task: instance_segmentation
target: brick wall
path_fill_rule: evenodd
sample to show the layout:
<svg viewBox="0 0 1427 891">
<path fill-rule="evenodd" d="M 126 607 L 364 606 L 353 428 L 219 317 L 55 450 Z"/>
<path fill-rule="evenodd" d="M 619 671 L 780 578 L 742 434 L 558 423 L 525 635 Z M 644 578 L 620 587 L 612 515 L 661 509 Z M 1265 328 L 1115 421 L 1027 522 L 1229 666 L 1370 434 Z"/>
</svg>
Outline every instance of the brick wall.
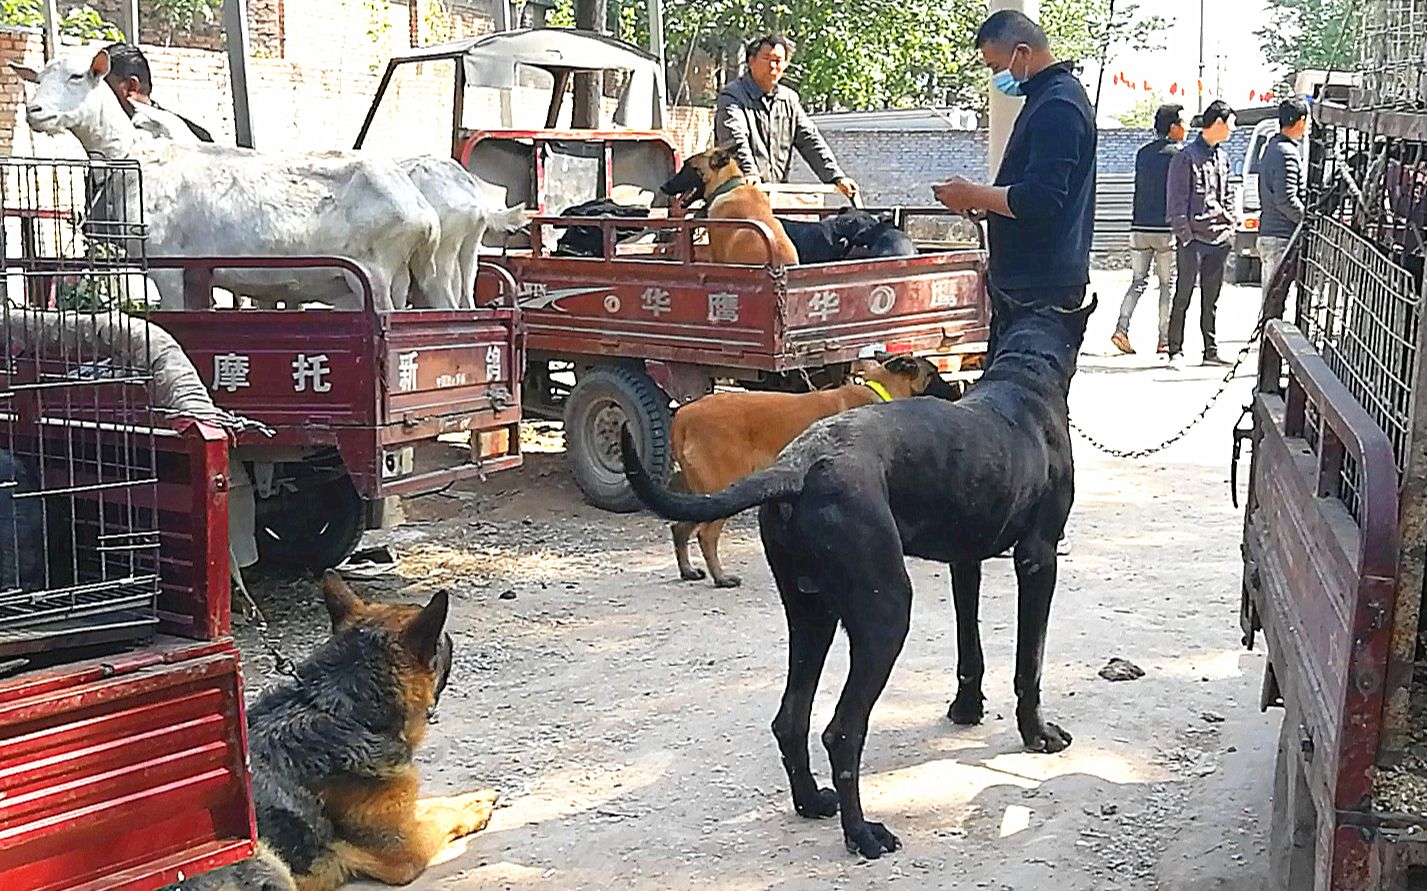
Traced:
<svg viewBox="0 0 1427 891">
<path fill-rule="evenodd" d="M 931 201 L 930 187 L 954 174 L 980 179 L 987 177 L 987 132 L 983 130 L 893 130 L 827 131 L 823 133 L 843 169 L 860 183 L 870 204 L 925 204 Z M 1101 174 L 1133 173 L 1135 152 L 1154 136 L 1151 130 L 1117 128 L 1100 130 L 1096 170 Z M 1231 162 L 1242 155 L 1252 128 L 1238 128 L 1227 147 Z M 793 181 L 815 183 L 816 179 L 800 158 L 795 158 Z"/>
</svg>

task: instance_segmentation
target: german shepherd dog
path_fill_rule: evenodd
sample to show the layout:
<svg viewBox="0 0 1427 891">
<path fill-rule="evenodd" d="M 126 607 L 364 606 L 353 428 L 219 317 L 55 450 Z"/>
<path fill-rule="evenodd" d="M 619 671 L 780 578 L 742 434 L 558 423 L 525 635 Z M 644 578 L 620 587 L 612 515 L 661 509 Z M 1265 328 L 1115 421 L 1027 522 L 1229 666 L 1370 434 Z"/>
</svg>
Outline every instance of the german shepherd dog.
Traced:
<svg viewBox="0 0 1427 891">
<path fill-rule="evenodd" d="M 985 375 L 958 401 L 910 399 L 863 406 L 817 422 L 787 446 L 773 464 L 712 495 L 677 494 L 653 482 L 642 467 L 627 429 L 623 438 L 624 462 L 633 488 L 644 503 L 666 519 L 705 524 L 760 504 L 760 533 L 791 631 L 785 696 L 773 724 L 797 814 L 814 818 L 840 814 L 847 848 L 871 859 L 897 849 L 900 841 L 882 824 L 865 820 L 860 797 L 860 762 L 871 710 L 890 674 L 909 629 L 912 589 L 903 554 L 949 564 L 957 622 L 959 688 L 948 715 L 955 723 L 978 724 L 983 716 L 983 657 L 977 624 L 981 563 L 1013 546 L 1019 594 L 1015 684 L 1018 729 L 1028 750 L 1057 753 L 1071 744 L 1071 734 L 1041 716 L 1040 690 L 1044 645 L 1057 568 L 1056 546 L 1073 503 L 1073 464 L 1066 397 L 1086 322 L 1097 301 L 1077 309 L 1020 306 L 1002 298 L 994 310 L 1005 325 Z M 838 623 L 846 630 L 851 654 L 848 680 L 822 739 L 831 759 L 834 790 L 819 788 L 809 767 L 808 734 L 813 697 Z"/>
<path fill-rule="evenodd" d="M 260 850 L 258 857 L 170 887 L 190 891 L 331 891 L 352 878 L 370 878 L 396 886 L 415 880 L 448 843 L 486 828 L 498 795 L 489 789 L 446 798 L 419 799 L 413 751 L 421 744 L 452 666 L 452 639 L 444 631 L 449 606 L 446 592 L 437 593 L 426 607 L 364 603 L 333 570 L 326 571 L 322 587 L 334 634 L 296 670 L 297 678 L 263 694 L 248 711 L 250 758 Z"/>
<path fill-rule="evenodd" d="M 700 199 L 706 201 L 707 219 L 743 219 L 763 222 L 772 233 L 773 256 L 769 256 L 767 244 L 759 233 L 748 228 L 708 227 L 710 256 L 714 263 L 795 266 L 799 261 L 798 253 L 778 218 L 774 215 L 768 198 L 757 186 L 747 183 L 731 148 L 719 147 L 690 157 L 675 176 L 661 186 L 661 192 L 671 196 L 681 196 L 684 204 Z"/>
</svg>

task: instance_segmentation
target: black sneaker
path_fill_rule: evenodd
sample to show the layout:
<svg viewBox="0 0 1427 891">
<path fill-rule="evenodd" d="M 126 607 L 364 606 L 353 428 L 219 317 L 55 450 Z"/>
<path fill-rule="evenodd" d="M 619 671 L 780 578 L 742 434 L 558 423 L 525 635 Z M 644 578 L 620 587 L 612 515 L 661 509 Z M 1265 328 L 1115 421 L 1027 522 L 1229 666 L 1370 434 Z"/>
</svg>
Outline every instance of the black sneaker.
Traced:
<svg viewBox="0 0 1427 891">
<path fill-rule="evenodd" d="M 1228 360 L 1222 358 L 1216 354 L 1206 354 L 1201 364 L 1208 367 L 1230 367 L 1234 364 Z"/>
</svg>

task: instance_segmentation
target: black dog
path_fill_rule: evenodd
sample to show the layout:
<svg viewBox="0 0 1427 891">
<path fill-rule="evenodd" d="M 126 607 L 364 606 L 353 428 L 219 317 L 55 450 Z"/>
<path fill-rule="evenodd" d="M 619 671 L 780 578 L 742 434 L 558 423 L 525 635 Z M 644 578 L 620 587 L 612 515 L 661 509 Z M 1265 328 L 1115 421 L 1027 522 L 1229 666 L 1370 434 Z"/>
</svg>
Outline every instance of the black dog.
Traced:
<svg viewBox="0 0 1427 891">
<path fill-rule="evenodd" d="M 1020 593 L 1015 680 L 1018 728 L 1028 750 L 1056 753 L 1070 744 L 1072 736 L 1040 715 L 1040 682 L 1047 621 L 1056 579 L 1056 547 L 1073 502 L 1073 467 L 1066 395 L 1087 319 L 1097 303 L 1093 300 L 1076 311 L 998 303 L 1004 326 L 995 357 L 978 383 L 959 402 L 918 398 L 859 407 L 818 422 L 787 446 L 774 464 L 713 495 L 676 494 L 652 482 L 643 469 L 627 430 L 622 439 L 627 476 L 642 501 L 666 519 L 706 523 L 760 504 L 760 533 L 790 626 L 790 659 L 786 690 L 773 727 L 789 779 L 795 810 L 805 817 L 829 817 L 840 810 L 846 847 L 871 859 L 896 849 L 900 842 L 882 824 L 865 821 L 860 798 L 860 759 L 870 716 L 908 633 L 912 592 L 902 554 L 950 564 L 958 629 L 958 691 L 948 716 L 959 724 L 979 723 L 983 714 L 982 678 L 984 666 L 977 622 L 981 562 L 1013 546 Z M 809 767 L 807 736 L 814 693 L 839 621 L 847 632 L 851 653 L 850 672 L 831 722 L 821 737 L 829 752 L 836 791 L 818 788 Z"/>
<path fill-rule="evenodd" d="M 860 232 L 850 241 L 846 255 L 849 259 L 915 256 L 919 253 L 915 244 L 909 236 L 894 225 L 890 219 L 886 219 L 874 226 Z"/>
<path fill-rule="evenodd" d="M 555 254 L 559 256 L 592 257 L 602 257 L 604 253 L 603 236 L 599 227 L 587 225 L 571 226 L 559 237 Z M 649 218 L 649 210 L 643 207 L 622 205 L 607 199 L 597 199 L 572 206 L 559 215 L 567 217 L 594 217 Z M 644 227 L 632 226 L 616 226 L 617 241 L 645 231 Z"/>
<path fill-rule="evenodd" d="M 850 246 L 865 232 L 877 227 L 882 220 L 877 216 L 859 209 L 845 208 L 837 214 L 825 217 L 815 222 L 778 216 L 779 220 L 796 248 L 800 264 L 834 262 L 847 259 Z"/>
</svg>

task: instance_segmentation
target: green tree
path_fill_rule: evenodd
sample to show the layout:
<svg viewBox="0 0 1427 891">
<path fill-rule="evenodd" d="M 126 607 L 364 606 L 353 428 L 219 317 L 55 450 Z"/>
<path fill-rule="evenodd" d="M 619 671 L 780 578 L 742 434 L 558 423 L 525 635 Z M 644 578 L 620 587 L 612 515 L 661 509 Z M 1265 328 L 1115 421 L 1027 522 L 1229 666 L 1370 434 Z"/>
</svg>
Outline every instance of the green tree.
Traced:
<svg viewBox="0 0 1427 891">
<path fill-rule="evenodd" d="M 141 9 L 141 18 L 146 16 L 151 20 L 156 20 L 166 46 L 171 45 L 175 36 L 191 28 L 195 25 L 213 23 L 222 5 L 222 0 L 149 0 L 142 5 L 148 8 Z"/>
<path fill-rule="evenodd" d="M 100 14 L 87 5 L 72 7 L 62 16 L 58 24 L 60 34 L 86 40 L 120 40 L 124 37 L 116 26 L 102 18 Z M 0 25 L 28 27 L 42 27 L 44 20 L 41 0 L 0 0 Z"/>
<path fill-rule="evenodd" d="M 1295 73 L 1307 69 L 1352 70 L 1356 68 L 1362 24 L 1363 3 L 1358 0 L 1271 0 L 1268 24 L 1256 32 L 1266 60 L 1276 69 L 1282 85 L 1286 85 Z"/>
<path fill-rule="evenodd" d="M 1127 111 L 1117 116 L 1117 121 L 1125 128 L 1149 128 L 1153 126 L 1155 113 L 1159 107 L 1166 103 L 1162 96 L 1153 94 L 1138 101 Z"/>
<path fill-rule="evenodd" d="M 985 108 L 987 93 L 987 74 L 971 39 L 986 13 L 983 0 L 665 0 L 666 51 L 669 62 L 671 95 L 688 98 L 681 86 L 690 54 L 700 52 L 717 61 L 737 59 L 740 43 L 760 33 L 777 32 L 788 36 L 797 46 L 788 78 L 810 110 L 952 105 L 974 109 Z M 1167 26 L 1161 18 L 1141 15 L 1134 3 L 1112 6 L 1110 0 L 1050 0 L 1042 8 L 1042 19 L 1056 51 L 1064 58 L 1102 58 L 1124 46 L 1152 48 L 1155 37 Z M 647 38 L 647 18 L 642 0 L 609 0 L 611 32 L 630 42 L 643 46 Z M 573 22 L 572 0 L 560 0 L 549 19 L 552 25 L 567 26 Z"/>
</svg>

